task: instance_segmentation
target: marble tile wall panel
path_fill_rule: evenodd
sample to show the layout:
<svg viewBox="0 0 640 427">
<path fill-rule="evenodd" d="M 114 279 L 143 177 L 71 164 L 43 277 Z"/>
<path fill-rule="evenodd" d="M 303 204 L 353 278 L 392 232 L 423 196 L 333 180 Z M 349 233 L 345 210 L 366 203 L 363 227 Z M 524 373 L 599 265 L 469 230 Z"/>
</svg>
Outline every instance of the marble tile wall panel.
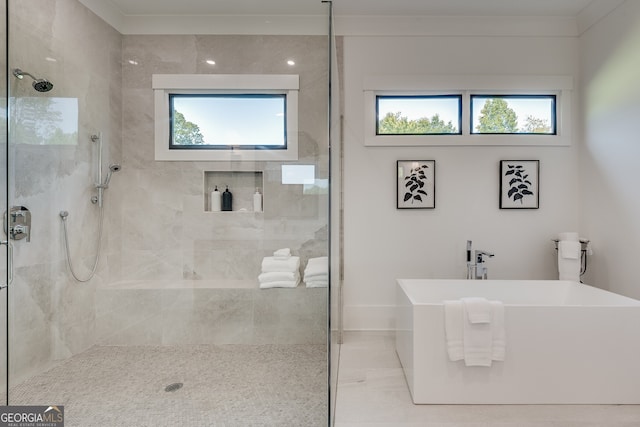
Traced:
<svg viewBox="0 0 640 427">
<path fill-rule="evenodd" d="M 81 284 L 74 281 L 68 273 L 64 257 L 60 210 L 70 211 L 68 223 L 71 253 L 78 275 L 86 276 L 93 263 L 98 234 L 99 210 L 90 201 L 96 169 L 91 161 L 98 152 L 88 136 L 98 132 L 103 134 L 105 163 L 121 160 L 121 77 L 121 35 L 75 0 L 54 0 L 43 2 L 36 0 L 9 0 L 9 68 L 19 68 L 52 82 L 54 86 L 50 92 L 40 93 L 33 89 L 29 80 L 10 79 L 10 116 L 15 120 L 11 129 L 9 152 L 10 199 L 12 205 L 26 206 L 32 211 L 32 234 L 30 242 L 23 241 L 14 242 L 15 278 L 9 304 L 14 313 L 11 319 L 11 363 L 13 379 L 25 378 L 46 368 L 55 360 L 83 351 L 94 344 L 95 314 L 94 302 L 95 286 L 105 280 L 109 270 L 103 258 L 93 282 Z M 61 117 L 52 106 L 58 99 L 77 102 L 77 134 L 70 137 L 68 145 L 51 144 L 45 135 L 29 124 L 30 119 L 46 124 L 47 128 L 60 126 Z M 113 254 L 113 243 L 119 241 L 117 224 L 108 204 L 105 208 L 105 234 L 111 238 L 103 240 L 102 253 Z"/>
<path fill-rule="evenodd" d="M 325 344 L 327 339 L 327 290 L 323 288 L 306 289 L 303 285 L 293 289 L 258 289 L 256 284 L 254 288 L 236 289 L 165 289 L 161 288 L 131 289 L 98 289 L 96 296 L 96 319 L 97 343 L 105 345 L 265 344 Z"/>
<path fill-rule="evenodd" d="M 277 74 L 300 74 L 299 140 L 300 160 L 294 163 L 316 165 L 316 177 L 326 179 L 328 175 L 328 153 L 326 123 L 327 85 L 326 37 L 290 36 L 148 36 L 128 35 L 123 37 L 123 160 L 127 178 L 138 184 L 123 188 L 123 230 L 122 253 L 127 255 L 122 268 L 123 277 L 162 279 L 179 275 L 189 279 L 256 278 L 261 258 L 277 249 L 282 241 L 295 252 L 320 230 L 324 230 L 328 219 L 327 195 L 306 194 L 302 185 L 282 185 L 281 162 L 155 162 L 154 157 L 154 109 L 151 75 L 166 73 Z M 264 213 L 259 216 L 239 214 L 227 215 L 202 215 L 209 184 L 203 182 L 204 171 L 237 171 L 264 171 Z M 176 275 L 165 268 L 149 269 L 147 264 L 154 254 L 172 266 L 180 266 Z M 326 255 L 327 246 L 316 245 L 314 256 Z M 287 58 L 295 58 L 298 64 L 293 69 L 285 63 Z M 175 255 L 174 247 L 180 251 L 175 259 L 167 260 L 167 251 Z M 215 58 L 216 66 L 212 68 L 204 60 Z"/>
</svg>

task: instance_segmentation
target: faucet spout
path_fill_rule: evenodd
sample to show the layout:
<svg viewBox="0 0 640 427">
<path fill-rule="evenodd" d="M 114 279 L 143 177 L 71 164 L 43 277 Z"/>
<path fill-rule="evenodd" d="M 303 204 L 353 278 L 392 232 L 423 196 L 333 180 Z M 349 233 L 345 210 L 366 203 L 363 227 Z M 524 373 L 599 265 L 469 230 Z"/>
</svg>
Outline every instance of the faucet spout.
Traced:
<svg viewBox="0 0 640 427">
<path fill-rule="evenodd" d="M 476 250 L 475 253 L 475 258 L 477 263 L 481 263 L 485 261 L 484 260 L 483 257 L 486 256 L 490 258 L 494 257 L 495 255 L 496 254 L 485 251 L 480 250 Z"/>
<path fill-rule="evenodd" d="M 485 256 L 490 258 L 495 256 L 494 254 L 486 251 L 481 250 L 477 250 L 474 252 L 475 264 L 475 275 L 474 279 L 479 280 L 486 280 L 488 277 L 488 269 L 485 264 Z"/>
<path fill-rule="evenodd" d="M 468 280 L 486 280 L 488 275 L 488 270 L 485 264 L 485 257 L 492 258 L 496 254 L 482 250 L 472 250 L 472 241 L 467 239 L 466 254 L 467 273 L 465 278 Z"/>
</svg>

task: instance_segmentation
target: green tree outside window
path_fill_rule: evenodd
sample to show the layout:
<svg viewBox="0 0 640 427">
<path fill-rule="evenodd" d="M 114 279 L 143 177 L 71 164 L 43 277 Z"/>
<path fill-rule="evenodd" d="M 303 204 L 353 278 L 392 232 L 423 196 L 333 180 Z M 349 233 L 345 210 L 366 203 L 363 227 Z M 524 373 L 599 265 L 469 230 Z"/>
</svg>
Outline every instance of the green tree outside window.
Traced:
<svg viewBox="0 0 640 427">
<path fill-rule="evenodd" d="M 173 132 L 173 145 L 204 145 L 205 143 L 203 135 L 202 135 L 198 125 L 186 120 L 183 114 L 178 111 L 174 111 Z"/>
</svg>

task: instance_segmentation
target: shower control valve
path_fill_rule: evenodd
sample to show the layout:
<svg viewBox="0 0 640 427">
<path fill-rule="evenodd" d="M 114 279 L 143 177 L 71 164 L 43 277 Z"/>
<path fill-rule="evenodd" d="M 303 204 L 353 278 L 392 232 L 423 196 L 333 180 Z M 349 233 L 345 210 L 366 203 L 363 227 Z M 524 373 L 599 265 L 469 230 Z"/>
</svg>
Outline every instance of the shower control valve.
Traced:
<svg viewBox="0 0 640 427">
<path fill-rule="evenodd" d="M 11 239 L 16 240 L 21 240 L 26 238 L 27 243 L 30 241 L 31 224 L 31 213 L 28 208 L 21 206 L 13 206 L 8 213 L 5 213 L 4 218 L 4 229 L 6 234 L 10 236 Z"/>
<path fill-rule="evenodd" d="M 25 237 L 26 237 L 28 243 L 30 240 L 29 227 L 25 225 L 14 225 L 10 230 L 10 232 L 15 240 L 19 240 Z"/>
</svg>

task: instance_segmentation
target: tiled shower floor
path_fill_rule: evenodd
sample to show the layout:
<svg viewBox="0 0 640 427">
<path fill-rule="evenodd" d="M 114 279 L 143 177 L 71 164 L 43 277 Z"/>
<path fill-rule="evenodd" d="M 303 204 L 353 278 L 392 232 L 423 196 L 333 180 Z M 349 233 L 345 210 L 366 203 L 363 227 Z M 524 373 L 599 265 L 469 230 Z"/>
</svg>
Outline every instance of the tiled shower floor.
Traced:
<svg viewBox="0 0 640 427">
<path fill-rule="evenodd" d="M 203 346 L 158 347 L 149 346 L 133 347 L 96 346 L 11 389 L 10 405 L 65 405 L 65 427 L 172 426 L 239 426 L 325 426 L 327 414 L 327 374 L 326 345 L 207 345 Z M 164 387 L 174 383 L 184 383 L 178 391 L 166 392 Z"/>
</svg>

